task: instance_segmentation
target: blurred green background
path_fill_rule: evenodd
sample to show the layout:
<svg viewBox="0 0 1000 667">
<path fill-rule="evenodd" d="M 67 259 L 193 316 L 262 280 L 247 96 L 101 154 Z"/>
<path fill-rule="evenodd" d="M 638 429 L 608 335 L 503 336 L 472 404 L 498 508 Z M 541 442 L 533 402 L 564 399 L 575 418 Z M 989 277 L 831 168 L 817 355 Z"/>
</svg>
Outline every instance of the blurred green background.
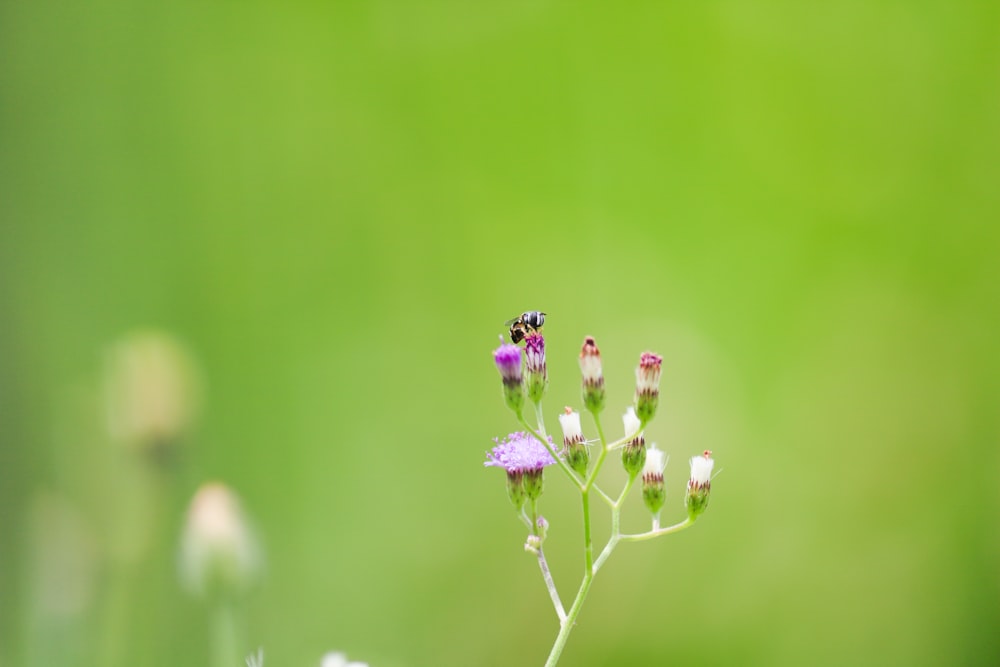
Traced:
<svg viewBox="0 0 1000 667">
<path fill-rule="evenodd" d="M 632 7 L 570 3 L 35 2 L 0 5 L 0 665 L 201 665 L 209 660 L 210 605 L 180 589 L 176 559 L 187 504 L 202 481 L 222 479 L 241 497 L 266 552 L 266 574 L 240 607 L 241 655 L 263 645 L 269 667 L 316 664 L 335 647 L 376 667 L 541 665 L 557 632 L 556 620 L 497 471 L 481 467 L 491 438 L 515 429 L 489 355 L 506 320 L 529 308 L 548 312 L 549 429 L 562 405 L 580 406 L 577 355 L 584 334 L 596 335 L 606 361 L 609 430 L 617 435 L 640 351 L 664 355 L 661 410 L 647 435 L 669 453 L 667 521 L 681 518 L 687 457 L 709 447 L 721 469 L 708 512 L 694 529 L 661 541 L 623 545 L 600 573 L 564 656 L 565 665 L 919 665 L 1000 663 L 1000 350 L 996 344 L 1000 293 L 1000 5 L 994 2 L 637 3 Z M 194 363 L 201 408 L 176 448 L 152 461 L 117 441 L 107 427 L 106 392 L 115 345 L 146 328 L 174 338 Z M 547 549 L 562 596 L 572 598 L 582 571 L 578 499 L 552 474 L 541 507 L 552 525 Z M 645 511 L 635 497 L 625 516 L 626 529 L 645 526 Z M 622 478 L 613 459 L 602 486 L 616 489 Z M 603 506 L 597 505 L 598 538 L 608 533 Z M 120 540 L 140 534 L 126 557 Z"/>
</svg>

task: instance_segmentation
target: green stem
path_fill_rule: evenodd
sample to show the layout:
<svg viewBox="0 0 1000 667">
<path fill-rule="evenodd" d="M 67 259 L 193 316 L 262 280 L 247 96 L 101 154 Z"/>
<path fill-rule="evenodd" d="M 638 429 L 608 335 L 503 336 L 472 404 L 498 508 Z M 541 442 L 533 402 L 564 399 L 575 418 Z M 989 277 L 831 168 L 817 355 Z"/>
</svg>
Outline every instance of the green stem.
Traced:
<svg viewBox="0 0 1000 667">
<path fill-rule="evenodd" d="M 570 478 L 575 485 L 582 489 L 583 484 L 577 475 L 561 457 L 560 457 L 546 437 L 542 436 L 529 425 L 522 414 L 518 414 L 518 418 L 522 426 L 546 448 L 559 466 Z"/>
<path fill-rule="evenodd" d="M 596 561 L 594 565 L 593 571 L 595 575 L 610 556 L 620 539 L 620 516 L 622 504 L 634 483 L 636 476 L 630 476 L 617 500 L 612 504 L 611 511 L 611 534 L 607 543 Z"/>
<path fill-rule="evenodd" d="M 595 484 L 592 488 L 599 496 L 610 508 L 614 506 L 615 501 L 602 490 Z"/>
<path fill-rule="evenodd" d="M 538 429 L 543 437 L 547 437 L 544 421 L 543 413 L 541 403 L 540 401 L 534 403 L 536 416 L 536 420 L 538 425 Z"/>
<path fill-rule="evenodd" d="M 541 572 L 558 617 L 561 623 L 566 618 L 566 614 L 550 571 L 541 544 L 538 545 L 537 556 Z M 537 499 L 531 499 L 531 515 L 529 528 L 532 536 L 539 536 L 537 504 Z"/>
<path fill-rule="evenodd" d="M 238 645 L 239 647 L 237 624 L 233 607 L 231 601 L 220 598 L 216 601 L 212 619 L 211 638 L 212 645 L 211 647 L 212 667 L 231 667 L 235 664 L 239 664 Z"/>
<path fill-rule="evenodd" d="M 601 451 L 593 468 L 586 480 L 584 486 L 584 491 L 589 491 L 593 485 L 606 457 L 609 450 L 607 446 L 606 441 L 599 415 L 598 413 L 592 413 L 596 428 L 598 433 Z"/>
<path fill-rule="evenodd" d="M 117 667 L 122 664 L 130 629 L 129 601 L 133 578 L 134 564 L 126 561 L 118 561 L 112 570 L 108 589 L 103 603 L 102 622 L 102 638 L 100 648 L 100 663 L 109 667 Z"/>
<path fill-rule="evenodd" d="M 576 597 L 566 617 L 561 624 L 560 631 L 551 650 L 544 667 L 554 667 L 557 663 L 566 644 L 570 634 L 574 626 L 590 587 L 594 576 L 588 571 L 584 577 Z"/>
<path fill-rule="evenodd" d="M 550 571 L 547 564 L 541 545 L 538 549 L 538 559 L 544 582 L 548 590 L 560 623 L 564 622 L 566 618 L 566 614 Z"/>
<path fill-rule="evenodd" d="M 584 526 L 585 558 L 585 573 L 590 574 L 593 570 L 593 547 L 591 531 L 591 524 L 589 494 L 588 490 L 584 489 L 581 493 Z"/>
<path fill-rule="evenodd" d="M 689 517 L 682 522 L 656 530 L 652 530 L 645 533 L 620 535 L 620 539 L 623 541 L 635 542 L 649 540 L 661 536 L 679 532 L 693 525 L 695 521 Z"/>
</svg>

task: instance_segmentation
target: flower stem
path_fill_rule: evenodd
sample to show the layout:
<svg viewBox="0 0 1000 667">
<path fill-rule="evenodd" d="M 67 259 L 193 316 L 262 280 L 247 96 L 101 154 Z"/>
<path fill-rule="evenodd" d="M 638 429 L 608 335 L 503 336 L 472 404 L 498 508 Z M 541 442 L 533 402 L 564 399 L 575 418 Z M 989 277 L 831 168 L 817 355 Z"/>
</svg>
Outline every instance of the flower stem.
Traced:
<svg viewBox="0 0 1000 667">
<path fill-rule="evenodd" d="M 540 543 L 537 550 L 537 556 L 544 581 L 548 590 L 558 617 L 561 623 L 565 618 L 566 614 L 550 571 L 542 547 Z M 529 527 L 531 534 L 535 536 L 539 536 L 537 504 L 537 499 L 531 499 L 531 515 Z"/>
<path fill-rule="evenodd" d="M 560 622 L 561 623 L 565 622 L 566 614 L 550 571 L 545 558 L 543 548 L 539 546 L 538 551 L 538 559 L 540 568 L 551 599 Z"/>
<path fill-rule="evenodd" d="M 581 493 L 584 528 L 585 573 L 590 574 L 593 570 L 593 547 L 591 531 L 591 524 L 589 494 L 589 490 L 585 488 Z"/>
<path fill-rule="evenodd" d="M 599 486 L 594 485 L 592 488 L 599 496 L 609 507 L 609 508 L 614 506 L 615 501 L 602 490 Z"/>
<path fill-rule="evenodd" d="M 539 431 L 543 437 L 547 437 L 544 421 L 543 413 L 541 403 L 540 401 L 534 403 L 537 423 Z"/>
<path fill-rule="evenodd" d="M 652 530 L 645 533 L 620 535 L 620 540 L 633 542 L 649 540 L 661 536 L 678 532 L 687 528 L 693 525 L 695 521 L 689 517 L 683 521 L 671 526 L 660 528 L 656 530 Z"/>
<path fill-rule="evenodd" d="M 212 667 L 231 667 L 239 658 L 238 648 L 239 644 L 237 624 L 233 605 L 230 600 L 220 598 L 216 602 L 212 620 L 211 635 L 212 647 L 211 645 Z"/>
<path fill-rule="evenodd" d="M 560 630 L 546 662 L 544 667 L 554 667 L 557 663 L 566 644 L 570 634 L 574 626 L 590 587 L 594 576 L 589 571 L 586 572 L 582 581 L 576 597 L 565 619 L 562 620 Z"/>
<path fill-rule="evenodd" d="M 561 469 L 567 474 L 575 485 L 582 489 L 584 485 L 576 474 L 563 459 L 558 454 L 550 442 L 531 427 L 523 416 L 523 414 L 519 414 L 518 417 L 521 425 L 547 449 Z"/>
</svg>

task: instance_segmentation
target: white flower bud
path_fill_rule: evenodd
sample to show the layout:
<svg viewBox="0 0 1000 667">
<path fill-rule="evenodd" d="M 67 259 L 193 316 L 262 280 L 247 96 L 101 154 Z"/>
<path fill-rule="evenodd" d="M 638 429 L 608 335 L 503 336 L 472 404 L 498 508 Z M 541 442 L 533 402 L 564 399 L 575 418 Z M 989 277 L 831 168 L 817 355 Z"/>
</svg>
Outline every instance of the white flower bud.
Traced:
<svg viewBox="0 0 1000 667">
<path fill-rule="evenodd" d="M 703 455 L 694 457 L 690 461 L 691 474 L 690 479 L 691 484 L 698 487 L 705 486 L 710 481 L 712 470 L 714 465 L 714 461 L 710 456 L 710 452 L 706 451 Z"/>
<path fill-rule="evenodd" d="M 182 540 L 181 563 L 181 577 L 187 588 L 197 594 L 206 595 L 220 589 L 235 593 L 243 591 L 256 580 L 261 566 L 260 549 L 235 494 L 222 483 L 214 482 L 203 485 L 196 494 L 190 505 Z"/>
<path fill-rule="evenodd" d="M 631 440 L 637 435 L 641 427 L 641 423 L 636 414 L 634 407 L 629 406 L 623 416 L 624 432 L 627 439 Z"/>
<path fill-rule="evenodd" d="M 571 443 L 582 443 L 584 440 L 579 413 L 572 410 L 566 407 L 566 411 L 558 416 L 564 436 L 564 444 L 568 445 Z"/>
<path fill-rule="evenodd" d="M 666 463 L 664 451 L 660 450 L 654 444 L 647 449 L 646 460 L 642 471 L 644 476 L 648 474 L 662 474 Z"/>
</svg>

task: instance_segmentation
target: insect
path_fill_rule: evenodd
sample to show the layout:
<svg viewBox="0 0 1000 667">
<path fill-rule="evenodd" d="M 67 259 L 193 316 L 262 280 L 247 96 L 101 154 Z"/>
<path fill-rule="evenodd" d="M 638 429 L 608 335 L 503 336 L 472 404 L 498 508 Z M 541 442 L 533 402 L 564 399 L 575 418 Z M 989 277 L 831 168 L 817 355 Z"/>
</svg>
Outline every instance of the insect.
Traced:
<svg viewBox="0 0 1000 667">
<path fill-rule="evenodd" d="M 545 313 L 537 311 L 529 311 L 522 313 L 519 317 L 509 320 L 504 325 L 509 327 L 510 337 L 513 343 L 517 344 L 526 337 L 528 333 L 540 331 L 545 322 Z"/>
</svg>

